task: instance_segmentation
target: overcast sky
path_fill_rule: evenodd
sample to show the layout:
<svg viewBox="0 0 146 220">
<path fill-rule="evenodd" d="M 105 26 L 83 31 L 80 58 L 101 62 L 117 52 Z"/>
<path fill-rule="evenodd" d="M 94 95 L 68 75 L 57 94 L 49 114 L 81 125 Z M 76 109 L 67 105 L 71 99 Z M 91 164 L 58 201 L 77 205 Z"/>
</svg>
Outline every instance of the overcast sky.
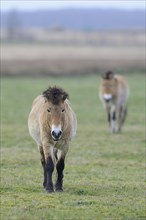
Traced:
<svg viewBox="0 0 146 220">
<path fill-rule="evenodd" d="M 55 1 L 47 0 L 4 0 L 0 0 L 1 8 L 2 11 L 14 9 L 21 10 L 32 10 L 47 9 L 51 9 L 70 8 L 95 8 L 110 8 L 129 9 L 144 9 L 145 7 L 145 0 L 115 0 L 111 1 L 101 0 L 103 1 L 97 0 L 92 1 L 72 0 L 62 0 L 58 1 L 54 0 Z"/>
</svg>

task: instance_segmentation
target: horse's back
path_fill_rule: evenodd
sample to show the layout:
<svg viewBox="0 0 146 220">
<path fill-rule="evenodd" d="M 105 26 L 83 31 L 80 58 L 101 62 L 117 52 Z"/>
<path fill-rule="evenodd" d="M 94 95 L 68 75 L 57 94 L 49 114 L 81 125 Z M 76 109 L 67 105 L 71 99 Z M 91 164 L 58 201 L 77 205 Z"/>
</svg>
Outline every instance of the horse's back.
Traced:
<svg viewBox="0 0 146 220">
<path fill-rule="evenodd" d="M 127 80 L 125 79 L 126 78 L 120 75 L 115 75 L 115 80 L 116 78 L 118 82 L 118 86 L 121 87 L 121 88 L 126 90 L 127 92 L 129 90 L 129 86 Z"/>
<path fill-rule="evenodd" d="M 67 113 L 69 121 L 69 127 L 68 127 L 70 130 L 70 138 L 71 140 L 74 136 L 75 138 L 77 127 L 77 120 L 76 115 L 72 109 L 70 104 L 69 100 L 65 100 L 65 101 L 67 108 Z"/>
<path fill-rule="evenodd" d="M 129 95 L 129 86 L 127 81 L 123 76 L 119 75 L 115 75 L 115 79 L 117 80 L 118 87 L 117 85 L 117 94 L 118 98 L 117 96 L 118 100 L 116 100 L 120 103 L 119 104 L 125 105 L 128 99 Z"/>
</svg>

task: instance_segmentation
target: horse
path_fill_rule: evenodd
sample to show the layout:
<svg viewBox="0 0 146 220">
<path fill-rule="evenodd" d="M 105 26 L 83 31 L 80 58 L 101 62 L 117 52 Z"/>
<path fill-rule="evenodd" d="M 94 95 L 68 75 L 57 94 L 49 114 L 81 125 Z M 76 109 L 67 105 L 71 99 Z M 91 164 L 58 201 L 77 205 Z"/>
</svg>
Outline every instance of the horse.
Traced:
<svg viewBox="0 0 146 220">
<path fill-rule="evenodd" d="M 57 176 L 55 186 L 55 190 L 59 192 L 63 191 L 63 172 L 65 165 L 65 158 L 69 148 L 69 144 L 72 139 L 76 134 L 77 126 L 77 119 L 75 114 L 71 107 L 69 100 L 69 96 L 67 92 L 65 92 L 61 87 L 54 86 L 47 89 L 33 101 L 31 110 L 28 119 L 28 127 L 30 135 L 34 139 L 38 146 L 40 153 L 41 157 L 41 161 L 44 173 L 44 178 L 43 185 L 45 189 L 48 193 L 54 192 L 54 188 L 52 180 L 52 176 L 54 168 L 56 164 L 56 171 Z"/>
<path fill-rule="evenodd" d="M 102 75 L 102 80 L 100 84 L 99 92 L 99 96 L 105 110 L 106 110 L 107 114 L 108 121 L 109 125 L 109 129 L 111 133 L 117 133 L 121 132 L 122 128 L 123 125 L 126 118 L 127 112 L 127 104 L 129 96 L 129 86 L 127 81 L 123 76 L 114 74 L 112 71 L 109 71 Z"/>
</svg>

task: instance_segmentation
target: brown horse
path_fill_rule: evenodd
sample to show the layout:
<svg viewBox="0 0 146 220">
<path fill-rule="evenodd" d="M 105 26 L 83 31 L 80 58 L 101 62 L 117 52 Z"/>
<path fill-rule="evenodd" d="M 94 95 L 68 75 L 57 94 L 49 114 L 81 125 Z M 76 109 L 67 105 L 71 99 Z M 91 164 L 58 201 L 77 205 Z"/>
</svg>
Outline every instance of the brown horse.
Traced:
<svg viewBox="0 0 146 220">
<path fill-rule="evenodd" d="M 120 132 L 123 124 L 125 120 L 127 111 L 127 103 L 129 95 L 129 87 L 127 82 L 124 78 L 124 77 L 119 75 L 115 75 L 112 71 L 107 71 L 102 77 L 102 81 L 100 85 L 99 94 L 100 98 L 107 113 L 110 130 L 112 133 L 119 132 Z"/>
<path fill-rule="evenodd" d="M 65 164 L 65 157 L 68 151 L 69 143 L 76 133 L 77 126 L 77 122 L 75 114 L 72 109 L 68 100 L 68 94 L 62 89 L 58 87 L 54 86 L 55 87 L 50 87 L 34 100 L 33 102 L 31 111 L 29 115 L 28 122 L 29 133 L 36 142 L 39 148 L 41 156 L 41 161 L 44 171 L 44 180 L 43 185 L 47 192 L 53 192 L 54 190 L 52 179 L 53 169 L 54 171 L 55 161 L 56 161 L 57 178 L 55 186 L 56 191 L 63 191 L 63 172 Z"/>
</svg>

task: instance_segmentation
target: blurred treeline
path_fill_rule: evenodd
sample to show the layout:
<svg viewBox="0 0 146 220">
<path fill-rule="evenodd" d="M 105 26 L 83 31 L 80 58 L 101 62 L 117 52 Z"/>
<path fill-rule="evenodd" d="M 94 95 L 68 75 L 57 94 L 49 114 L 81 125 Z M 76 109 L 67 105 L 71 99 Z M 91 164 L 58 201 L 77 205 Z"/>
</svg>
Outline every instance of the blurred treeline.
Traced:
<svg viewBox="0 0 146 220">
<path fill-rule="evenodd" d="M 87 74 L 101 72 L 112 68 L 114 71 L 131 72 L 143 72 L 145 69 L 145 48 L 144 11 L 120 11 L 120 15 L 117 11 L 97 10 L 64 10 L 56 11 L 20 12 L 13 10 L 6 13 L 2 13 L 2 22 L 0 38 L 1 38 L 1 72 L 2 76 L 11 76 L 24 75 L 37 76 L 66 74 L 70 75 Z M 92 16 L 88 17 L 84 20 L 85 16 L 90 15 L 92 11 Z M 120 17 L 121 15 L 125 16 L 121 21 Z"/>
</svg>

